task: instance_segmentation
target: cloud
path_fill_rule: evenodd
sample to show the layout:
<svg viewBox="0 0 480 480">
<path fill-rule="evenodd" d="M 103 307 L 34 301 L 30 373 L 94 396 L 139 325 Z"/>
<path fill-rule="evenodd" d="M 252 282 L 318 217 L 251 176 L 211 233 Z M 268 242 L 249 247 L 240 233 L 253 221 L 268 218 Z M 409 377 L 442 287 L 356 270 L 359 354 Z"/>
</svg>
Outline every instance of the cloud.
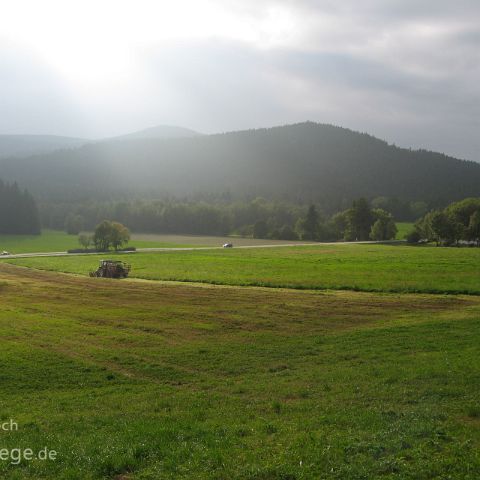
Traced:
<svg viewBox="0 0 480 480">
<path fill-rule="evenodd" d="M 16 45 L 8 44 L 8 48 L 0 48 L 0 133 L 20 134 L 25 133 L 48 133 L 69 132 L 73 135 L 83 130 L 86 122 L 76 105 L 74 94 L 42 60 L 27 50 L 21 48 Z M 0 45 L 6 45 L 3 41 Z"/>
<path fill-rule="evenodd" d="M 245 0 L 161 2 L 120 0 L 97 9 L 88 1 L 82 4 L 85 23 L 92 14 L 95 19 L 90 29 L 53 29 L 43 43 L 38 38 L 39 52 L 13 28 L 15 17 L 10 17 L 9 35 L 23 41 L 21 55 L 11 44 L 0 43 L 0 59 L 11 58 L 0 63 L 0 104 L 8 107 L 0 125 L 3 132 L 24 130 L 95 136 L 112 135 L 161 123 L 182 125 L 206 132 L 213 132 L 289 123 L 308 119 L 342 125 L 374 134 L 401 145 L 428 148 L 480 161 L 480 141 L 478 134 L 480 110 L 480 3 L 465 0 L 451 1 L 376 0 L 354 1 L 286 0 L 261 2 Z M 54 47 L 60 34 L 64 36 L 64 47 Z M 47 0 L 41 6 L 47 13 L 52 0 Z"/>
</svg>

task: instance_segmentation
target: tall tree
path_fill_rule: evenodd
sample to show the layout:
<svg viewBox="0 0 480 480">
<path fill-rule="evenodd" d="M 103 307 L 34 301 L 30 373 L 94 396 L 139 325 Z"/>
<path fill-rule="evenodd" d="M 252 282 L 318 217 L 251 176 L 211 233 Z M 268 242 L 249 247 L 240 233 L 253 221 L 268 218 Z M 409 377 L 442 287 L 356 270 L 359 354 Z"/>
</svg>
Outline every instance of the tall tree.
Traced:
<svg viewBox="0 0 480 480">
<path fill-rule="evenodd" d="M 376 219 L 371 228 L 370 235 L 370 239 L 378 241 L 389 240 L 394 239 L 397 233 L 397 228 L 391 214 L 382 209 L 373 209 L 373 214 Z"/>
<path fill-rule="evenodd" d="M 93 237 L 93 242 L 97 250 L 106 251 L 112 246 L 115 250 L 124 245 L 127 244 L 130 238 L 130 232 L 125 226 L 118 222 L 113 222 L 105 220 L 96 227 Z"/>
<path fill-rule="evenodd" d="M 469 221 L 468 232 L 468 239 L 474 241 L 478 244 L 480 243 L 480 210 L 477 210 L 471 214 Z"/>
<path fill-rule="evenodd" d="M 354 201 L 352 207 L 348 211 L 347 215 L 348 223 L 348 240 L 368 240 L 370 235 L 371 227 L 374 220 L 373 214 L 368 202 L 365 198 L 361 198 Z"/>
<path fill-rule="evenodd" d="M 0 180 L 0 233 L 15 234 L 40 234 L 40 223 L 38 209 L 35 201 L 28 191 L 22 191 L 16 183 L 11 184 L 5 183 Z"/>
<path fill-rule="evenodd" d="M 102 251 L 107 251 L 111 245 L 110 241 L 111 227 L 111 221 L 105 220 L 99 224 L 95 229 L 93 237 L 93 242 L 97 250 Z"/>
<path fill-rule="evenodd" d="M 111 222 L 110 242 L 113 248 L 117 250 L 121 247 L 127 244 L 130 239 L 130 233 L 127 227 L 122 224 L 118 222 Z"/>
<path fill-rule="evenodd" d="M 431 229 L 434 235 L 437 244 L 444 243 L 448 244 L 452 243 L 455 239 L 455 227 L 454 223 L 450 217 L 443 211 L 437 211 L 433 213 L 430 219 Z"/>
<path fill-rule="evenodd" d="M 302 239 L 307 240 L 317 240 L 318 233 L 319 227 L 319 215 L 315 206 L 313 204 L 309 206 L 307 213 L 305 217 L 301 223 L 302 235 Z"/>
<path fill-rule="evenodd" d="M 266 221 L 262 219 L 263 220 L 259 220 L 254 224 L 253 231 L 253 238 L 264 239 L 268 237 L 268 226 Z"/>
</svg>

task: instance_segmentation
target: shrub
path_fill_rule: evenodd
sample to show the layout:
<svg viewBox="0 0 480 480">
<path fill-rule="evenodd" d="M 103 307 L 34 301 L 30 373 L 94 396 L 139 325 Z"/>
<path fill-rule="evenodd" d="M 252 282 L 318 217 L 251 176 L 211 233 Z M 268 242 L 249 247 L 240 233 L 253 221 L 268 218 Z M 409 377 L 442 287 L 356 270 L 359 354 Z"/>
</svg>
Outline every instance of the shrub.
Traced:
<svg viewBox="0 0 480 480">
<path fill-rule="evenodd" d="M 408 243 L 412 244 L 417 243 L 421 240 L 421 236 L 419 232 L 416 230 L 412 230 L 405 237 Z"/>
</svg>

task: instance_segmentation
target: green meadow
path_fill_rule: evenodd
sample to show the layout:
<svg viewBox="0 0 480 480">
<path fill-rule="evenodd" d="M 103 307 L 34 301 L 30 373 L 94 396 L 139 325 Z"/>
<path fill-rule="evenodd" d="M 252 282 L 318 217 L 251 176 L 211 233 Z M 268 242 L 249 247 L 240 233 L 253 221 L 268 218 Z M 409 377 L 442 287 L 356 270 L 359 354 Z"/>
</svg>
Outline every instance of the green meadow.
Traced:
<svg viewBox="0 0 480 480">
<path fill-rule="evenodd" d="M 42 252 L 66 251 L 67 249 L 80 248 L 77 236 L 73 235 L 67 235 L 65 232 L 49 230 L 43 230 L 41 235 L 16 235 L 0 234 L 0 251 L 4 250 L 15 254 L 19 253 Z"/>
<path fill-rule="evenodd" d="M 238 237 L 224 237 L 189 235 L 157 234 L 137 234 L 133 233 L 129 245 L 139 248 L 178 248 L 182 247 L 219 246 L 232 241 L 237 245 L 242 245 L 253 246 L 261 244 L 273 245 L 277 244 L 300 243 L 281 240 L 269 240 Z M 49 252 L 64 252 L 71 249 L 79 249 L 78 236 L 74 235 L 69 235 L 63 231 L 49 230 L 43 230 L 41 235 L 14 235 L 0 234 L 0 252 L 5 251 L 15 254 Z"/>
<path fill-rule="evenodd" d="M 9 479 L 262 479 L 476 479 L 480 470 L 480 367 L 480 299 L 476 296 L 389 294 L 197 285 L 96 279 L 21 268 L 1 262 L 0 267 L 1 421 L 16 420 L 18 431 L 0 431 L 0 448 L 56 451 L 56 460 L 0 461 L 0 476 Z"/>
<path fill-rule="evenodd" d="M 96 268 L 99 258 L 120 258 L 132 264 L 132 277 L 142 279 L 180 281 L 242 286 L 262 286 L 304 289 L 325 289 L 388 292 L 453 293 L 480 294 L 480 248 L 441 248 L 430 246 L 423 246 L 364 244 L 320 244 L 313 246 L 266 248 L 185 251 L 148 253 L 137 253 L 126 255 L 81 256 L 17 259 L 7 261 L 21 266 L 87 275 L 89 271 Z"/>
<path fill-rule="evenodd" d="M 404 240 L 406 236 L 413 228 L 414 224 L 409 222 L 396 222 L 397 232 L 396 239 L 399 240 Z"/>
<path fill-rule="evenodd" d="M 65 232 L 53 230 L 43 230 L 40 235 L 16 235 L 0 234 L 0 252 L 4 250 L 14 254 L 45 252 L 63 252 L 67 250 L 81 248 L 78 242 L 78 236 L 74 235 L 69 235 Z M 143 240 L 142 238 L 138 239 L 134 236 L 130 243 L 138 248 L 163 247 L 188 247 L 195 244 L 188 244 L 187 238 L 182 238 L 183 242 L 179 243 L 154 239 Z"/>
<path fill-rule="evenodd" d="M 339 479 L 477 479 L 480 466 L 480 249 L 376 244 L 322 244 L 311 246 L 190 250 L 167 252 L 0 259 L 0 387 L 0 426 L 12 419 L 18 424 L 18 431 L 0 430 L 0 478 L 17 480 L 34 479 L 138 480 L 189 479 L 296 480 Z M 119 258 L 132 264 L 131 278 L 122 281 L 87 277 L 88 273 L 105 257 Z M 36 458 L 45 449 L 55 452 L 55 460 Z M 17 458 L 26 448 L 34 452 L 34 459 Z"/>
</svg>

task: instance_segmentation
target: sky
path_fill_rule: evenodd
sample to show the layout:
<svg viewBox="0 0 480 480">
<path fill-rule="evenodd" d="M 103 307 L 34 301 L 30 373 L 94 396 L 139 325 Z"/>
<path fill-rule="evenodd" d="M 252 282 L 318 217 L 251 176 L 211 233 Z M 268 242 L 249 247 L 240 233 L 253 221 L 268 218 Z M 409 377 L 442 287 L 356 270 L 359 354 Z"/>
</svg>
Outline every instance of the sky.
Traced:
<svg viewBox="0 0 480 480">
<path fill-rule="evenodd" d="M 480 4 L 479 0 L 174 0 L 0 0 L 0 134 L 47 134 L 97 138 L 123 134 L 157 125 L 178 125 L 206 133 L 213 133 L 310 121 L 333 124 L 368 133 L 404 147 L 425 148 L 480 162 Z"/>
</svg>

